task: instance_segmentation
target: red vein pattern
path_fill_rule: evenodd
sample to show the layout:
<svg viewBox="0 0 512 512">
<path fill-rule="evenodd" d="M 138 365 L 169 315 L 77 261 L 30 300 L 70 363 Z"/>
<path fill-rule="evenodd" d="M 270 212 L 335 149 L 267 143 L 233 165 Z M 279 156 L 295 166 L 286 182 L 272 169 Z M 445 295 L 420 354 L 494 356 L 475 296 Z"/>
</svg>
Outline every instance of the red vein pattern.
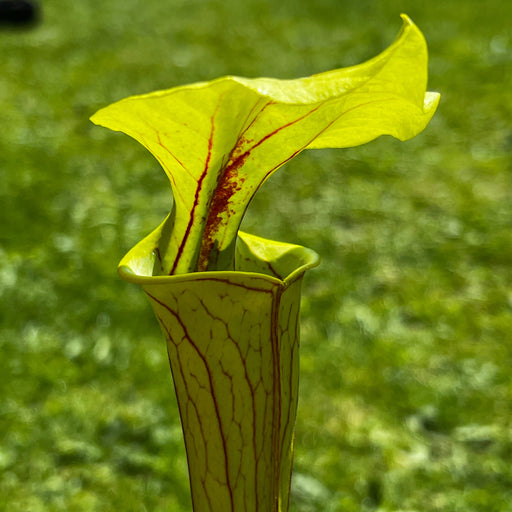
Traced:
<svg viewBox="0 0 512 512">
<path fill-rule="evenodd" d="M 231 215 L 237 213 L 240 209 L 240 204 L 237 211 L 230 212 L 230 205 L 237 192 L 244 190 L 245 178 L 238 173 L 254 150 L 284 130 L 299 123 L 319 110 L 327 102 L 322 102 L 298 117 L 276 128 L 263 136 L 256 142 L 246 139 L 247 132 L 266 108 L 274 103 L 267 101 L 239 135 L 237 142 L 230 155 L 227 164 L 222 168 L 217 180 L 217 186 L 213 192 L 206 222 L 202 238 L 197 270 L 202 271 L 207 270 L 210 264 L 215 269 L 215 259 L 214 248 L 219 241 L 217 237 L 220 226 L 226 225 Z M 284 161 L 288 160 L 304 149 L 303 147 Z M 259 183 L 260 186 L 268 175 L 267 173 Z M 252 191 L 248 190 L 248 198 L 252 197 Z M 254 106 L 250 111 L 251 116 L 254 111 Z"/>
<path fill-rule="evenodd" d="M 204 169 L 201 175 L 197 181 L 197 187 L 195 193 L 194 202 L 190 212 L 189 221 L 184 236 L 178 249 L 177 254 L 170 272 L 170 275 L 174 274 L 177 268 L 191 232 L 191 230 L 194 225 L 196 218 L 196 211 L 199 204 L 201 190 L 203 182 L 207 175 L 209 170 L 213 144 L 213 140 L 215 128 L 215 115 L 217 111 L 216 110 L 211 119 L 211 129 L 207 145 L 207 151 Z M 218 108 L 220 104 L 216 106 Z"/>
<path fill-rule="evenodd" d="M 164 284 L 144 285 L 167 340 L 168 353 L 181 415 L 188 461 L 194 510 L 199 512 L 278 512 L 288 510 L 294 430 L 298 392 L 298 327 L 300 279 L 288 287 L 256 277 L 243 282 L 237 276 L 233 281 L 217 277 Z"/>
</svg>

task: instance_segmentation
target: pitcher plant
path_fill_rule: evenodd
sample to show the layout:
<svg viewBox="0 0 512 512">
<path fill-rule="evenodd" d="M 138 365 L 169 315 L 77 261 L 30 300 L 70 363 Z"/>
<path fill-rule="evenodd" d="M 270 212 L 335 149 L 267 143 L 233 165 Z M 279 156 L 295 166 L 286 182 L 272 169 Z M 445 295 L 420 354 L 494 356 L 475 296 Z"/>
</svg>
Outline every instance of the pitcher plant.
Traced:
<svg viewBox="0 0 512 512">
<path fill-rule="evenodd" d="M 127 98 L 98 111 L 91 119 L 95 124 L 126 133 L 144 145 L 160 163 L 171 182 L 173 209 L 159 227 L 129 251 L 119 264 L 120 277 L 143 286 L 166 338 L 168 353 L 184 434 L 194 512 L 288 512 L 299 379 L 299 315 L 301 282 L 305 271 L 319 263 L 317 253 L 303 247 L 264 239 L 239 231 L 242 218 L 255 192 L 272 173 L 304 149 L 353 147 L 387 134 L 404 141 L 424 130 L 437 108 L 440 95 L 427 91 L 427 48 L 422 34 L 407 16 L 402 14 L 403 26 L 395 42 L 379 55 L 362 64 L 293 80 L 265 78 L 251 79 L 232 76 Z"/>
</svg>

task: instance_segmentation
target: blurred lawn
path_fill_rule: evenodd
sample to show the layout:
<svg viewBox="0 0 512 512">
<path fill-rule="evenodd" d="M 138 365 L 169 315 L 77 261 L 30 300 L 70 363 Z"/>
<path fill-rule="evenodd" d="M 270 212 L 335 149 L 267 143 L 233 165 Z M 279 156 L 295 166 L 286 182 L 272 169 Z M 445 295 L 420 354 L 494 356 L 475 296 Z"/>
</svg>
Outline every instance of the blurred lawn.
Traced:
<svg viewBox="0 0 512 512">
<path fill-rule="evenodd" d="M 125 96 L 230 74 L 292 78 L 363 61 L 388 46 L 400 30 L 399 13 L 407 12 L 424 32 L 430 47 L 430 89 L 442 92 L 441 107 L 426 132 L 404 144 L 385 137 L 360 148 L 303 153 L 268 181 L 255 199 L 243 227 L 249 232 L 310 246 L 322 255 L 323 265 L 308 275 L 304 289 L 302 332 L 302 373 L 292 510 L 296 512 L 512 511 L 512 289 L 511 285 L 512 233 L 512 95 L 512 4 L 500 0 L 402 1 L 341 0 L 151 1 L 120 0 L 77 2 L 42 2 L 42 21 L 32 29 L 0 30 L 0 510 L 12 512 L 67 511 L 190 511 L 187 470 L 179 420 L 162 336 L 142 292 L 116 277 L 116 264 L 125 251 L 160 222 L 170 207 L 170 190 L 158 165 L 142 147 L 127 137 L 93 126 L 87 119 L 97 109 Z"/>
</svg>

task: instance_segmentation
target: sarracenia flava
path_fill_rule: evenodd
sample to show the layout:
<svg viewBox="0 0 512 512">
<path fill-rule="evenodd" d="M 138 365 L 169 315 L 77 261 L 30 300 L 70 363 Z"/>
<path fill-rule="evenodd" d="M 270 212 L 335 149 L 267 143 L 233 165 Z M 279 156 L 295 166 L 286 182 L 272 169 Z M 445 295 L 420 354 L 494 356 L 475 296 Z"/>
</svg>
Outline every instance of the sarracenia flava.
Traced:
<svg viewBox="0 0 512 512">
<path fill-rule="evenodd" d="M 305 270 L 319 263 L 317 255 L 310 249 L 260 238 L 238 231 L 249 202 L 260 186 L 273 172 L 303 150 L 311 148 L 339 148 L 360 145 L 386 133 L 404 141 L 423 131 L 437 108 L 439 94 L 427 92 L 427 49 L 423 35 L 406 15 L 398 39 L 382 53 L 363 64 L 294 80 L 249 79 L 232 76 L 127 98 L 98 111 L 91 119 L 95 124 L 126 133 L 144 145 L 160 163 L 169 178 L 174 200 L 173 209 L 161 225 L 127 254 L 118 269 L 123 279 L 143 285 L 166 337 L 169 357 L 180 410 L 188 460 L 194 512 L 287 512 L 289 505 L 294 429 L 297 404 L 300 285 Z"/>
</svg>

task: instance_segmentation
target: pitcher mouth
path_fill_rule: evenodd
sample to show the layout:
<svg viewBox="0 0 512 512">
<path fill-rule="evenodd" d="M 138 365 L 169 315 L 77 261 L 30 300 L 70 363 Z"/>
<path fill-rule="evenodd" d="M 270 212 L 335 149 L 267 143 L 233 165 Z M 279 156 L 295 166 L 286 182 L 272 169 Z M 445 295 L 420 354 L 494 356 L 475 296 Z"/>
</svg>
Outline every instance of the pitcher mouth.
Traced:
<svg viewBox="0 0 512 512">
<path fill-rule="evenodd" d="M 127 281 L 138 284 L 152 284 L 178 282 L 194 279 L 211 279 L 216 277 L 231 278 L 243 276 L 264 279 L 279 285 L 287 286 L 303 275 L 306 270 L 318 266 L 320 262 L 320 257 L 315 251 L 299 245 L 280 242 L 263 238 L 239 231 L 236 244 L 235 270 L 221 271 L 209 271 L 170 275 L 161 275 L 158 247 L 164 221 L 160 226 L 133 247 L 121 260 L 118 267 L 118 272 L 121 278 Z"/>
</svg>

